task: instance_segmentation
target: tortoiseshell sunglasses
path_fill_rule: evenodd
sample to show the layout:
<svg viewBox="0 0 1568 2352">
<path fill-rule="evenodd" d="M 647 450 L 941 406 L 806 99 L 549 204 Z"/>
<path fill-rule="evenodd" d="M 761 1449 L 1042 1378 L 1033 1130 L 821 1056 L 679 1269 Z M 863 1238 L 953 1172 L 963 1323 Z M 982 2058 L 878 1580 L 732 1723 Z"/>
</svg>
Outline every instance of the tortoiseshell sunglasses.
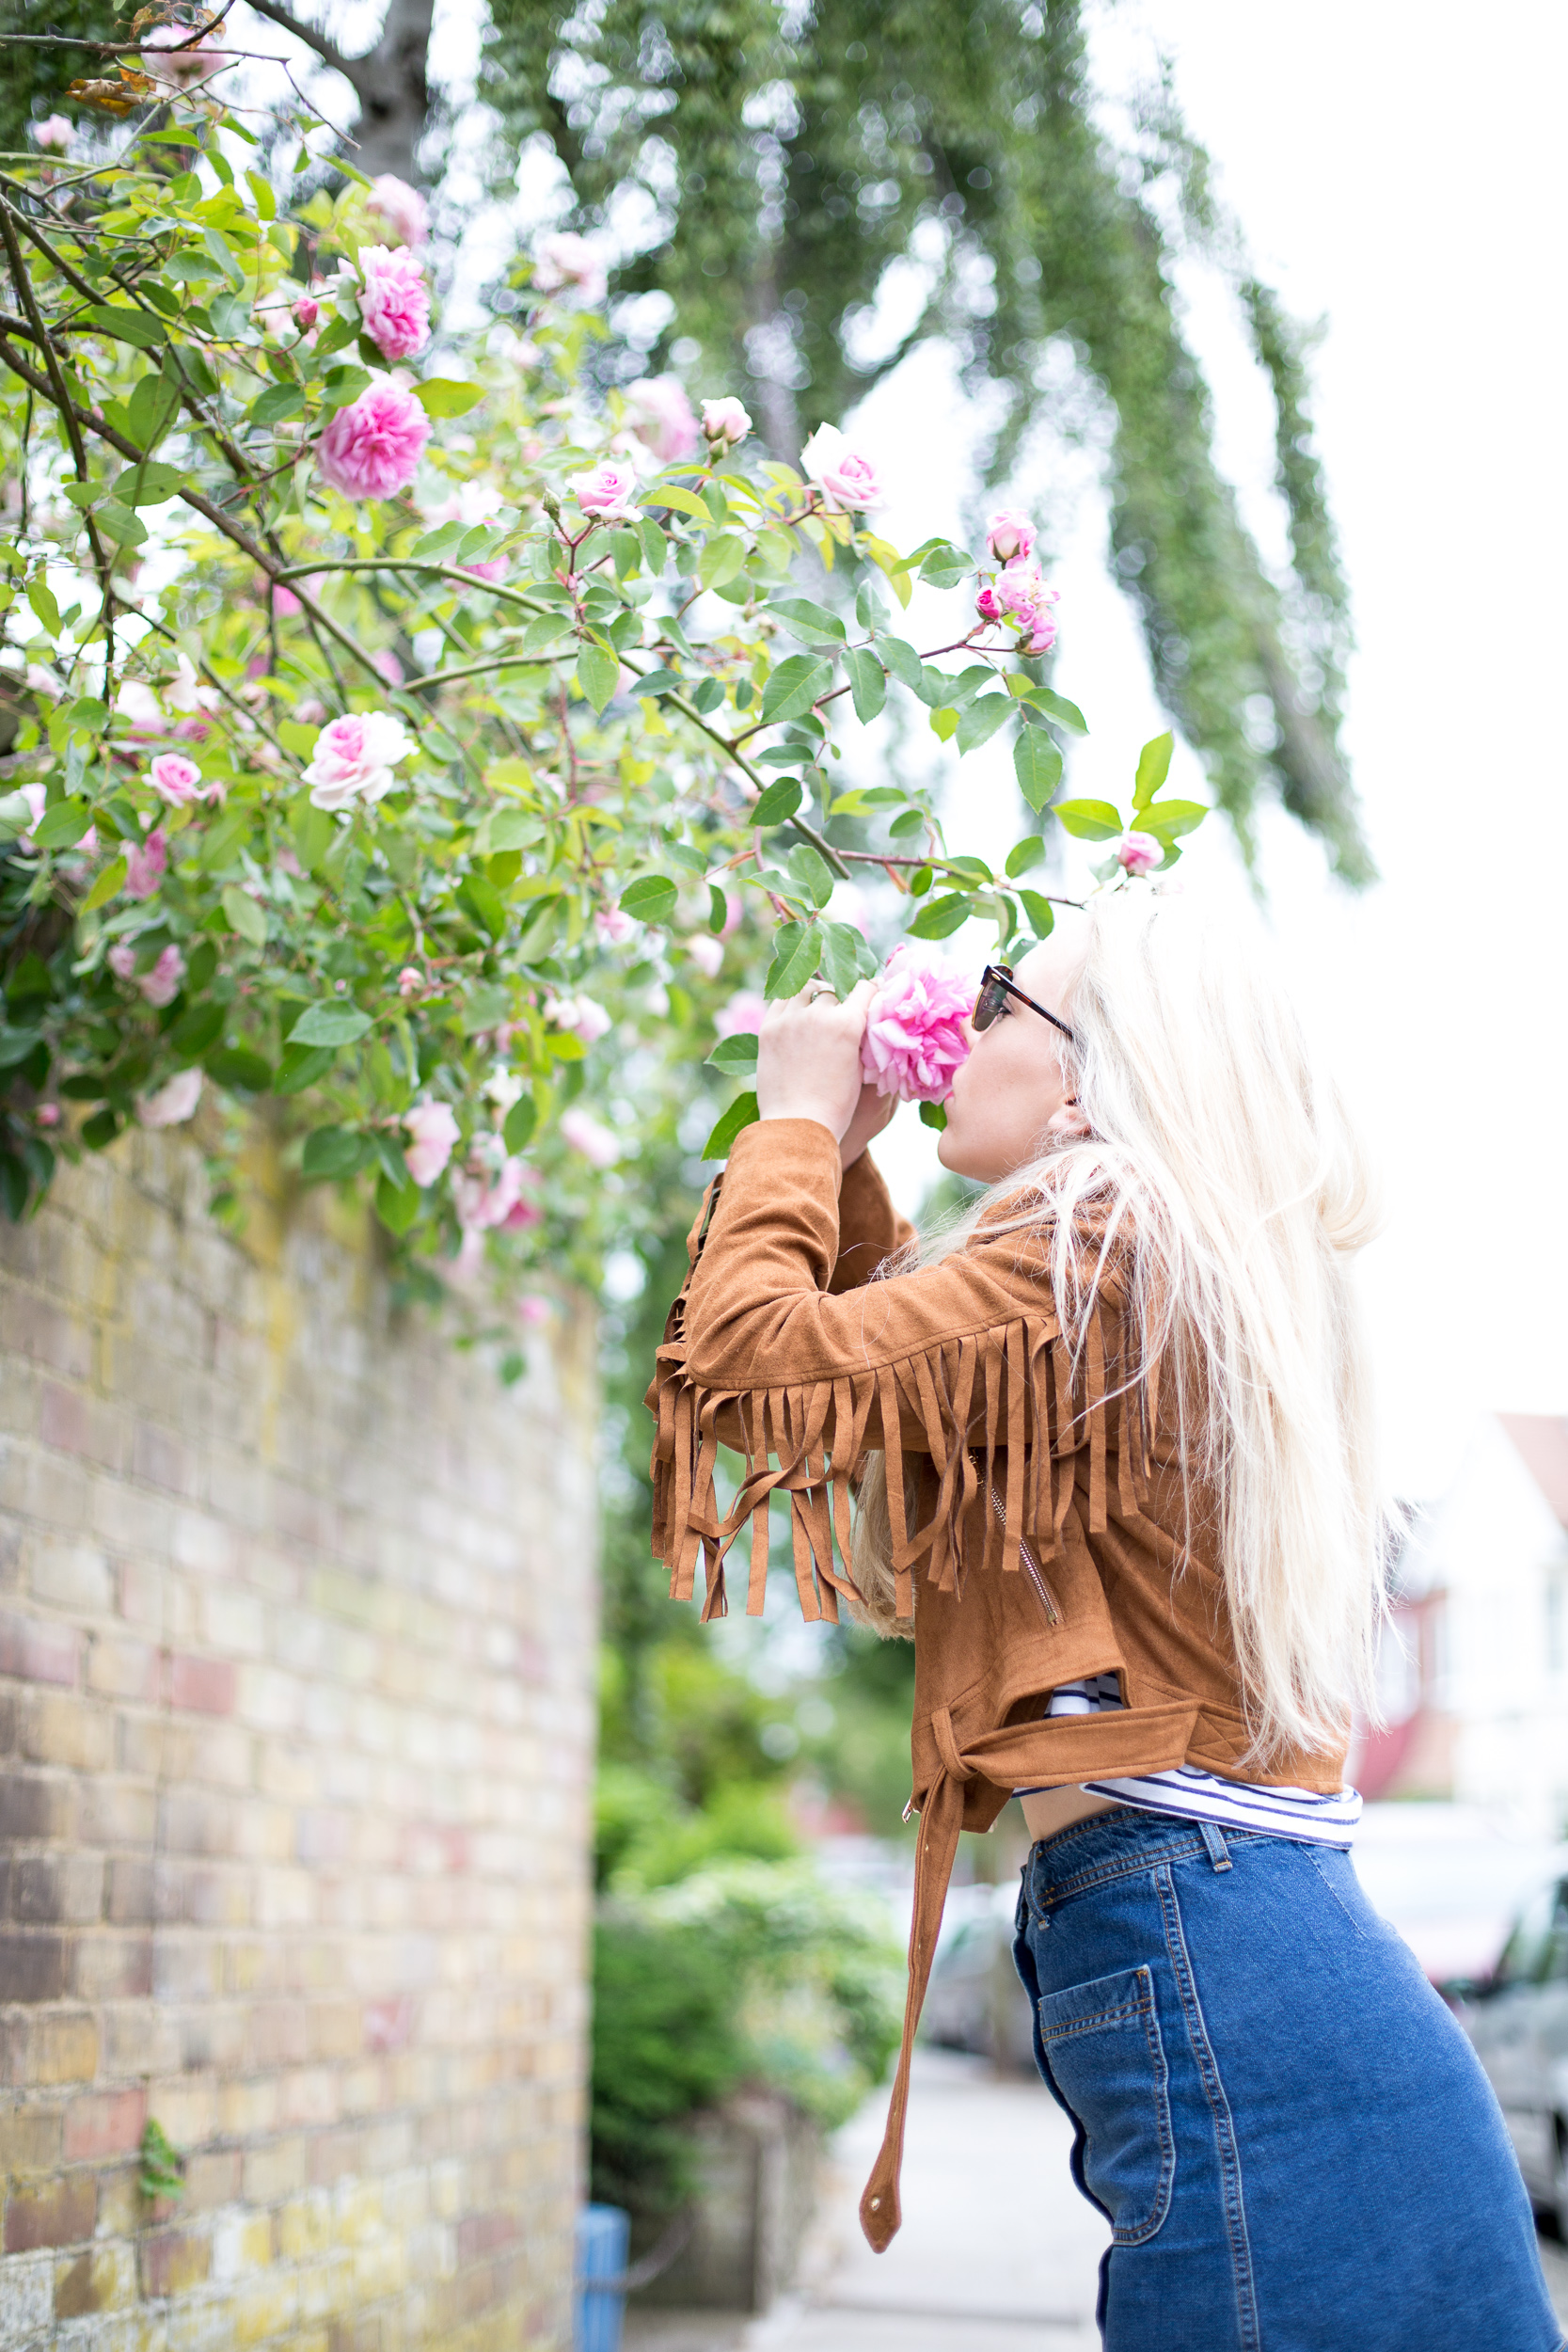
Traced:
<svg viewBox="0 0 1568 2352">
<path fill-rule="evenodd" d="M 1049 1022 L 1075 1043 L 1073 1032 L 1066 1023 L 1019 988 L 1013 980 L 1011 967 L 998 962 L 985 966 L 972 1018 L 973 1028 L 978 1033 L 986 1030 L 1006 1009 L 1006 1000 L 1010 995 Z"/>
</svg>

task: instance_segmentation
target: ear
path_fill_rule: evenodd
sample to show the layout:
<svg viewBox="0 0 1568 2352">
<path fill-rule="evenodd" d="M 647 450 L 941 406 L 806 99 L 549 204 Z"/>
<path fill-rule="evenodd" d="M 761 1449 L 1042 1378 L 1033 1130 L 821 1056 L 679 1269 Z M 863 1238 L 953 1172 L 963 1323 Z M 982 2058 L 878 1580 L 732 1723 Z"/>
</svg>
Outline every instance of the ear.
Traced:
<svg viewBox="0 0 1568 2352">
<path fill-rule="evenodd" d="M 1069 1098 L 1048 1120 L 1046 1133 L 1054 1142 L 1065 1143 L 1086 1139 L 1092 1131 L 1089 1120 L 1075 1098 Z"/>
</svg>

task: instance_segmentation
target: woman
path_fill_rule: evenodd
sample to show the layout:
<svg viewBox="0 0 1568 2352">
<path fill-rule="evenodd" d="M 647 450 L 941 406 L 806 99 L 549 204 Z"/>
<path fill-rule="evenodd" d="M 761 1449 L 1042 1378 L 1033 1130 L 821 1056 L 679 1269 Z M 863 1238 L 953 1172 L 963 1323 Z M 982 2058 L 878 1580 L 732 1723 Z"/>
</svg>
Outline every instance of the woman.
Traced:
<svg viewBox="0 0 1568 2352">
<path fill-rule="evenodd" d="M 704 1556 L 709 1613 L 723 1606 L 723 1552 L 752 1519 L 752 1605 L 761 1606 L 770 1491 L 790 1495 L 797 1576 L 807 1615 L 855 1613 L 915 1639 L 914 1801 L 922 1815 L 905 2034 L 883 2149 L 861 2209 L 878 2249 L 893 2236 L 910 2052 L 959 1827 L 988 1828 L 1016 1790 L 1035 1842 L 1023 1873 L 1015 1956 L 1036 2009 L 1039 2071 L 1076 2125 L 1073 2176 L 1112 2222 L 1098 2315 L 1110 2352 L 1549 2351 L 1562 2343 L 1544 2292 L 1528 2206 L 1492 2093 L 1456 2024 L 1361 1894 L 1347 1854 L 1360 1801 L 1341 1782 L 1352 1712 L 1368 1708 L 1386 1540 L 1367 1444 L 1368 1378 L 1348 1267 L 1370 1226 L 1367 1176 L 1344 1113 L 1247 929 L 1141 887 L 1114 894 L 983 984 L 940 1149 L 946 1167 L 990 1188 L 921 1264 L 864 1150 L 889 1110 L 860 1080 L 867 990 L 773 1007 L 760 1037 L 757 1124 L 741 1134 L 705 1207 L 656 1376 L 657 1541 L 683 1595 Z M 712 1477 L 721 1441 L 746 1454 L 747 1476 L 723 1511 Z"/>
</svg>

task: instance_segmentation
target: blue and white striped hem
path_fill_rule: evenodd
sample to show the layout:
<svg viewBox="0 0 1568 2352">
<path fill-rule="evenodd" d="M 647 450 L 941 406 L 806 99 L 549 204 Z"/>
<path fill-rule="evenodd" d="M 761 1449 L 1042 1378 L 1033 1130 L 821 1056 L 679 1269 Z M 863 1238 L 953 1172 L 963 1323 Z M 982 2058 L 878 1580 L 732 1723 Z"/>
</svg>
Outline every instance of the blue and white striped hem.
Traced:
<svg viewBox="0 0 1568 2352">
<path fill-rule="evenodd" d="M 1363 1808 L 1359 1791 L 1350 1788 L 1326 1795 L 1290 1787 L 1275 1788 L 1225 1781 L 1196 1767 L 1182 1767 L 1158 1773 L 1082 1783 L 1085 1791 L 1132 1807 L 1171 1817 L 1211 1821 L 1221 1827 L 1322 1843 L 1347 1850 L 1352 1846 Z M 1046 1791 L 1019 1788 L 1019 1797 Z"/>
</svg>

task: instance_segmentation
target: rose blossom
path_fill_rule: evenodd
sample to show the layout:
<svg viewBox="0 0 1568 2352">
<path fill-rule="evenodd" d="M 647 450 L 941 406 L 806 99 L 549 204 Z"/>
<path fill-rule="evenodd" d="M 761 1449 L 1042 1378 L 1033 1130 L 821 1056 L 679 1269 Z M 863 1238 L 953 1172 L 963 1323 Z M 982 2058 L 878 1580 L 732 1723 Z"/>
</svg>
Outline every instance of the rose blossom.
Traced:
<svg viewBox="0 0 1568 2352">
<path fill-rule="evenodd" d="M 180 949 L 173 945 L 166 946 L 149 971 L 138 975 L 135 969 L 136 950 L 130 943 L 120 942 L 110 948 L 107 959 L 110 967 L 119 978 L 136 986 L 149 1005 L 160 1009 L 167 1006 L 179 992 L 185 971 L 185 961 Z"/>
<path fill-rule="evenodd" d="M 569 478 L 569 485 L 584 515 L 601 520 L 634 519 L 641 511 L 634 503 L 639 486 L 635 469 L 623 460 L 610 459 L 600 464 L 593 472 Z"/>
<path fill-rule="evenodd" d="M 364 247 L 358 256 L 363 280 L 358 296 L 361 318 L 367 334 L 388 361 L 400 361 L 419 354 L 429 342 L 429 296 L 420 264 L 404 245 L 393 250 L 381 246 Z"/>
<path fill-rule="evenodd" d="M 412 1138 L 404 1154 L 411 1181 L 421 1189 L 429 1186 L 440 1177 L 461 1135 L 458 1123 L 451 1108 L 445 1104 L 426 1102 L 414 1104 L 404 1115 L 402 1124 Z"/>
<path fill-rule="evenodd" d="M 164 715 L 157 696 L 144 681 L 128 679 L 120 682 L 116 702 L 116 714 L 128 723 L 133 735 L 145 736 L 163 732 Z"/>
<path fill-rule="evenodd" d="M 38 1105 L 34 1115 L 40 1127 L 53 1128 L 60 1124 L 62 1113 L 59 1104 L 55 1103 L 44 1103 Z"/>
<path fill-rule="evenodd" d="M 201 771 L 193 760 L 179 753 L 166 753 L 153 759 L 149 769 L 149 780 L 157 795 L 169 806 L 184 805 L 208 796 L 201 788 Z"/>
<path fill-rule="evenodd" d="M 810 438 L 801 453 L 800 465 L 805 477 L 818 485 L 825 506 L 832 512 L 871 512 L 884 504 L 886 493 L 874 459 L 855 449 L 838 428 L 825 422 Z"/>
<path fill-rule="evenodd" d="M 296 326 L 302 334 L 308 333 L 316 327 L 320 317 L 320 304 L 312 295 L 302 295 L 292 304 L 292 315 Z"/>
<path fill-rule="evenodd" d="M 1031 519 L 1018 511 L 1005 508 L 992 515 L 987 524 L 988 547 L 994 561 L 1005 565 L 1028 559 L 1032 552 L 1035 537 L 1035 527 Z"/>
<path fill-rule="evenodd" d="M 40 151 L 65 152 L 70 149 L 75 137 L 74 127 L 69 119 L 58 114 L 54 114 L 33 125 L 33 135 L 37 146 Z"/>
<path fill-rule="evenodd" d="M 1034 656 L 1045 652 L 1054 643 L 1057 631 L 1052 610 L 1058 600 L 1059 592 L 1048 585 L 1037 565 L 1020 563 L 1002 571 L 995 583 L 996 596 L 1023 635 L 1022 650 Z"/>
<path fill-rule="evenodd" d="M 577 1036 L 585 1046 L 591 1046 L 609 1032 L 613 1025 L 611 1016 L 594 999 L 581 995 L 563 999 L 550 999 L 545 1007 L 546 1017 L 554 1021 L 557 1026 Z"/>
<path fill-rule="evenodd" d="M 714 1024 L 717 1034 L 721 1040 L 738 1034 L 758 1033 L 767 1009 L 766 1000 L 758 991 L 740 990 L 715 1015 Z"/>
<path fill-rule="evenodd" d="M 395 497 L 413 481 L 431 427 L 424 410 L 414 395 L 388 377 L 378 375 L 356 401 L 334 413 L 318 439 L 315 452 L 317 469 L 325 482 L 354 501 Z"/>
<path fill-rule="evenodd" d="M 563 1114 L 560 1122 L 560 1130 L 564 1141 L 590 1161 L 594 1168 L 603 1170 L 614 1164 L 620 1155 L 620 1146 L 616 1136 L 587 1110 L 575 1104 Z"/>
<path fill-rule="evenodd" d="M 942 1103 L 950 1092 L 954 1074 L 971 1051 L 964 1026 L 974 1009 L 975 986 L 972 974 L 953 969 L 940 951 L 906 944 L 894 951 L 869 1004 L 862 1052 L 863 1075 L 881 1094 L 900 1099 Z"/>
<path fill-rule="evenodd" d="M 604 264 L 588 240 L 576 232 L 564 231 L 547 235 L 540 241 L 534 264 L 533 284 L 540 293 L 555 293 L 569 284 L 577 286 L 591 306 L 603 300 L 607 290 L 607 276 Z"/>
<path fill-rule="evenodd" d="M 135 1107 L 138 1123 L 147 1128 L 160 1128 L 186 1122 L 194 1114 L 202 1092 L 203 1075 L 199 1068 L 193 1067 L 178 1073 L 160 1088 L 141 1097 Z"/>
<path fill-rule="evenodd" d="M 988 584 L 980 589 L 975 597 L 975 609 L 980 617 L 989 624 L 1003 620 L 1005 610 L 996 594 L 994 587 Z"/>
<path fill-rule="evenodd" d="M 298 616 L 304 610 L 301 600 L 296 594 L 284 585 L 278 585 L 274 588 L 272 600 L 274 615 L 280 620 Z"/>
<path fill-rule="evenodd" d="M 734 448 L 749 435 L 752 428 L 752 420 L 739 400 L 733 395 L 705 400 L 702 404 L 702 429 L 706 439 L 717 447 Z"/>
<path fill-rule="evenodd" d="M 723 960 L 723 947 L 721 940 L 712 934 L 700 932 L 689 936 L 684 943 L 688 953 L 700 970 L 710 978 L 716 977 L 722 967 Z"/>
<path fill-rule="evenodd" d="M 668 374 L 636 380 L 627 389 L 628 417 L 640 439 L 661 464 L 671 464 L 694 455 L 699 442 L 698 422 L 684 387 L 674 375 Z"/>
<path fill-rule="evenodd" d="M 376 216 L 402 246 L 419 246 L 427 241 L 429 225 L 429 209 L 422 194 L 393 174 L 382 174 L 372 181 L 366 196 L 367 209 Z"/>
<path fill-rule="evenodd" d="M 537 1173 L 518 1157 L 509 1156 L 495 1169 L 477 1163 L 452 1176 L 451 1188 L 459 1222 L 468 1233 L 496 1229 L 517 1230 L 540 1220 L 542 1213 L 534 1203 L 522 1198 L 526 1187 L 538 1184 Z"/>
<path fill-rule="evenodd" d="M 355 713 L 335 720 L 318 733 L 309 765 L 303 771 L 303 779 L 311 788 L 309 796 L 312 805 L 330 811 L 345 807 L 357 798 L 372 804 L 397 783 L 392 768 L 417 749 L 399 720 L 385 712 Z"/>
<path fill-rule="evenodd" d="M 406 966 L 400 970 L 397 980 L 397 987 L 400 997 L 409 999 L 418 993 L 422 984 L 422 975 L 416 967 Z"/>
<path fill-rule="evenodd" d="M 632 939 L 640 928 L 635 919 L 616 906 L 596 909 L 594 919 L 595 930 L 601 946 L 617 947 Z"/>
<path fill-rule="evenodd" d="M 1165 854 L 1164 846 L 1154 836 L 1137 830 L 1130 830 L 1121 836 L 1116 847 L 1115 854 L 1123 870 L 1131 875 L 1142 875 L 1161 865 Z"/>
<path fill-rule="evenodd" d="M 167 866 L 167 840 L 160 826 L 148 834 L 144 842 L 130 848 L 126 853 L 127 877 L 124 886 L 127 897 L 145 901 L 156 893 Z"/>
</svg>

